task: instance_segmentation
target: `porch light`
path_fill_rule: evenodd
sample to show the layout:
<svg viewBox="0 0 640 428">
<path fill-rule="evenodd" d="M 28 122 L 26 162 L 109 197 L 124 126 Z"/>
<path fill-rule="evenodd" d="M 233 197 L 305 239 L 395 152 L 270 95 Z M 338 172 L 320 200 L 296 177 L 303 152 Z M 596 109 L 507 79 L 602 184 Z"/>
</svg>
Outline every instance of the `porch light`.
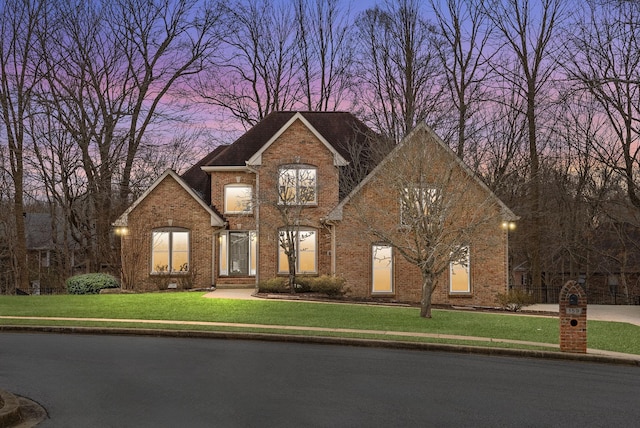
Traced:
<svg viewBox="0 0 640 428">
<path fill-rule="evenodd" d="M 118 226 L 120 227 L 115 227 L 114 230 L 115 235 L 120 236 L 126 236 L 128 233 L 128 227 L 124 226 Z"/>
<path fill-rule="evenodd" d="M 502 228 L 506 230 L 511 231 L 515 230 L 516 226 L 516 223 L 512 221 L 504 221 L 502 224 Z"/>
</svg>

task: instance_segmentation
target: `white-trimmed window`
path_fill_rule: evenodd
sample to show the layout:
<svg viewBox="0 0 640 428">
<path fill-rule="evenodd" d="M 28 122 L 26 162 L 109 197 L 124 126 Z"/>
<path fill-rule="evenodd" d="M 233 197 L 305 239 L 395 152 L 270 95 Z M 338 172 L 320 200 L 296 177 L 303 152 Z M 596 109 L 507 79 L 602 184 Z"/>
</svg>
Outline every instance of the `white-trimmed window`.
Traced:
<svg viewBox="0 0 640 428">
<path fill-rule="evenodd" d="M 391 246 L 374 244 L 372 247 L 372 293 L 393 293 L 394 289 L 394 281 L 393 250 Z"/>
<path fill-rule="evenodd" d="M 247 214 L 252 212 L 252 186 L 243 184 L 229 184 L 224 187 L 224 210 L 225 214 Z"/>
<path fill-rule="evenodd" d="M 296 272 L 304 274 L 307 273 L 317 273 L 317 234 L 315 230 L 311 229 L 302 229 L 294 233 L 293 237 L 296 253 Z M 282 245 L 279 245 L 278 262 L 278 273 L 289 273 L 289 267 L 288 258 Z M 279 243 L 286 242 L 288 234 L 284 231 L 279 231 Z"/>
<path fill-rule="evenodd" d="M 316 168 L 304 165 L 298 166 L 294 166 L 288 165 L 279 169 L 278 174 L 278 198 L 280 204 L 297 205 L 313 205 L 317 203 L 317 173 Z"/>
<path fill-rule="evenodd" d="M 427 216 L 432 215 L 437 211 L 440 200 L 441 192 L 436 187 L 416 187 L 412 189 L 406 188 L 402 193 L 401 198 L 401 224 L 407 226 L 413 225 L 417 222 L 421 222 Z"/>
<path fill-rule="evenodd" d="M 185 273 L 189 271 L 190 263 L 190 233 L 187 229 L 177 228 L 164 228 L 151 231 L 152 233 L 151 272 L 163 274 L 166 273 Z"/>
<path fill-rule="evenodd" d="M 219 264 L 220 275 L 227 276 L 256 276 L 257 254 L 257 235 L 255 231 L 222 231 L 219 237 L 219 253 L 220 257 Z"/>
<path fill-rule="evenodd" d="M 470 253 L 468 245 L 460 248 L 459 257 L 450 263 L 450 274 L 449 289 L 451 294 L 460 293 L 471 293 L 470 270 Z"/>
</svg>

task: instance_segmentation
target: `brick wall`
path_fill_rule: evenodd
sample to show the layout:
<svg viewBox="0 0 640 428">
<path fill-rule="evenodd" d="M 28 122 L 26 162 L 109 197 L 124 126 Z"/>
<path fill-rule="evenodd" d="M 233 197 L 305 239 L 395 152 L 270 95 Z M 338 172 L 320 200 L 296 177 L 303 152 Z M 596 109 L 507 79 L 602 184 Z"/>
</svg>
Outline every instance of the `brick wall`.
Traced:
<svg viewBox="0 0 640 428">
<path fill-rule="evenodd" d="M 338 170 L 333 164 L 333 153 L 298 119 L 262 154 L 262 164 L 259 168 L 258 189 L 259 208 L 258 219 L 260 224 L 258 241 L 259 249 L 259 279 L 264 280 L 277 276 L 278 229 L 285 224 L 278 210 L 274 205 L 277 200 L 277 180 L 279 167 L 288 164 L 304 164 L 316 167 L 317 193 L 317 205 L 304 207 L 298 216 L 294 214 L 291 218 L 299 217 L 300 226 L 314 229 L 318 240 L 317 257 L 317 274 L 331 274 L 330 253 L 331 246 L 329 230 L 322 225 L 321 221 L 338 202 Z"/>
<path fill-rule="evenodd" d="M 494 306 L 496 293 L 505 292 L 507 276 L 506 255 L 506 233 L 502 228 L 499 208 L 493 199 L 488 199 L 488 193 L 456 164 L 452 164 L 449 152 L 443 150 L 431 140 L 429 134 L 422 133 L 416 136 L 416 143 L 402 147 L 409 152 L 384 166 L 344 208 L 342 220 L 336 224 L 336 273 L 346 279 L 351 296 L 386 299 L 408 302 L 420 302 L 422 294 L 422 277 L 419 268 L 405 259 L 398 250 L 394 248 L 394 294 L 371 295 L 372 260 L 371 247 L 373 243 L 383 242 L 381 235 L 389 236 L 396 242 L 404 242 L 411 248 L 411 235 L 401 227 L 399 192 L 391 186 L 395 174 L 410 174 L 409 162 L 425 155 L 425 170 L 430 182 L 445 184 L 439 179 L 449 173 L 453 174 L 449 186 L 457 186 L 460 200 L 456 202 L 449 220 L 451 229 L 477 222 L 480 226 L 469 232 L 459 244 L 467 244 L 470 249 L 470 260 L 471 292 L 464 294 L 449 293 L 449 272 L 447 268 L 440 276 L 437 287 L 433 293 L 432 302 L 438 304 Z"/>
<path fill-rule="evenodd" d="M 212 250 L 214 229 L 211 225 L 211 216 L 172 176 L 167 176 L 156 187 L 128 216 L 128 234 L 122 239 L 122 252 L 123 274 L 131 277 L 130 283 L 138 290 L 151 290 L 166 289 L 169 283 L 177 283 L 179 288 L 208 287 L 212 285 Z M 152 232 L 154 228 L 175 227 L 188 229 L 190 233 L 190 273 L 169 275 L 161 274 L 151 274 L 151 260 Z"/>
</svg>

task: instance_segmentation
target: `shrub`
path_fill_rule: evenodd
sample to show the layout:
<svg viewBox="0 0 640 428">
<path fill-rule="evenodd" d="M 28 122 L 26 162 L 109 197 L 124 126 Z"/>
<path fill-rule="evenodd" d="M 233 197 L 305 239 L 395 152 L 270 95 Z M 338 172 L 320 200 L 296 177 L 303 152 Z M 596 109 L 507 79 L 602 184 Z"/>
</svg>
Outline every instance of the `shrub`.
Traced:
<svg viewBox="0 0 640 428">
<path fill-rule="evenodd" d="M 345 280 L 344 278 L 327 275 L 323 275 L 318 277 L 308 277 L 304 279 L 306 280 L 310 291 L 313 292 L 325 294 L 329 296 L 339 296 L 344 295 L 346 291 L 344 290 Z"/>
<path fill-rule="evenodd" d="M 119 284 L 117 279 L 110 275 L 102 273 L 92 273 L 88 274 L 77 275 L 67 279 L 66 284 L 68 294 L 98 294 L 101 289 L 110 288 L 118 288 Z"/>
<path fill-rule="evenodd" d="M 273 278 L 264 281 L 260 281 L 258 285 L 258 291 L 265 293 L 281 293 L 288 292 L 288 287 L 285 278 Z"/>
<path fill-rule="evenodd" d="M 521 289 L 513 289 L 505 293 L 501 293 L 497 294 L 497 301 L 500 306 L 504 309 L 515 312 L 520 311 L 524 307 L 533 304 L 535 301 L 532 295 L 525 291 Z"/>
</svg>

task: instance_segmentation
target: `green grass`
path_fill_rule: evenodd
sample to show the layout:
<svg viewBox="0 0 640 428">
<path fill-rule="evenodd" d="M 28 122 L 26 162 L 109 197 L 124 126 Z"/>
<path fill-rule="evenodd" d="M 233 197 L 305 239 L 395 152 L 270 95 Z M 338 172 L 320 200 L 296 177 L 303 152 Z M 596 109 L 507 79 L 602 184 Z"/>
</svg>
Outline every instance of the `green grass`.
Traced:
<svg viewBox="0 0 640 428">
<path fill-rule="evenodd" d="M 440 334 L 516 340 L 558 345 L 558 318 L 524 316 L 456 311 L 434 310 L 432 319 L 421 319 L 417 308 L 338 304 L 322 304 L 307 302 L 217 299 L 204 299 L 201 293 L 151 293 L 145 294 L 116 295 L 0 296 L 0 315 L 17 316 L 131 319 L 197 321 L 273 325 L 270 330 L 217 326 L 143 325 L 124 323 L 97 323 L 90 321 L 76 321 L 72 322 L 54 321 L 0 320 L 0 324 L 19 324 L 130 327 L 228 331 L 255 331 L 302 334 L 298 331 L 283 331 L 277 326 L 294 326 Z M 588 327 L 588 347 L 627 353 L 640 354 L 640 327 L 621 323 L 590 321 Z M 342 336 L 452 343 L 461 343 L 460 340 L 426 338 L 382 336 L 365 332 L 336 334 Z M 476 345 L 527 348 L 523 345 L 492 344 L 483 342 L 468 341 Z M 327 335 L 331 333 L 305 331 L 304 334 Z"/>
</svg>

